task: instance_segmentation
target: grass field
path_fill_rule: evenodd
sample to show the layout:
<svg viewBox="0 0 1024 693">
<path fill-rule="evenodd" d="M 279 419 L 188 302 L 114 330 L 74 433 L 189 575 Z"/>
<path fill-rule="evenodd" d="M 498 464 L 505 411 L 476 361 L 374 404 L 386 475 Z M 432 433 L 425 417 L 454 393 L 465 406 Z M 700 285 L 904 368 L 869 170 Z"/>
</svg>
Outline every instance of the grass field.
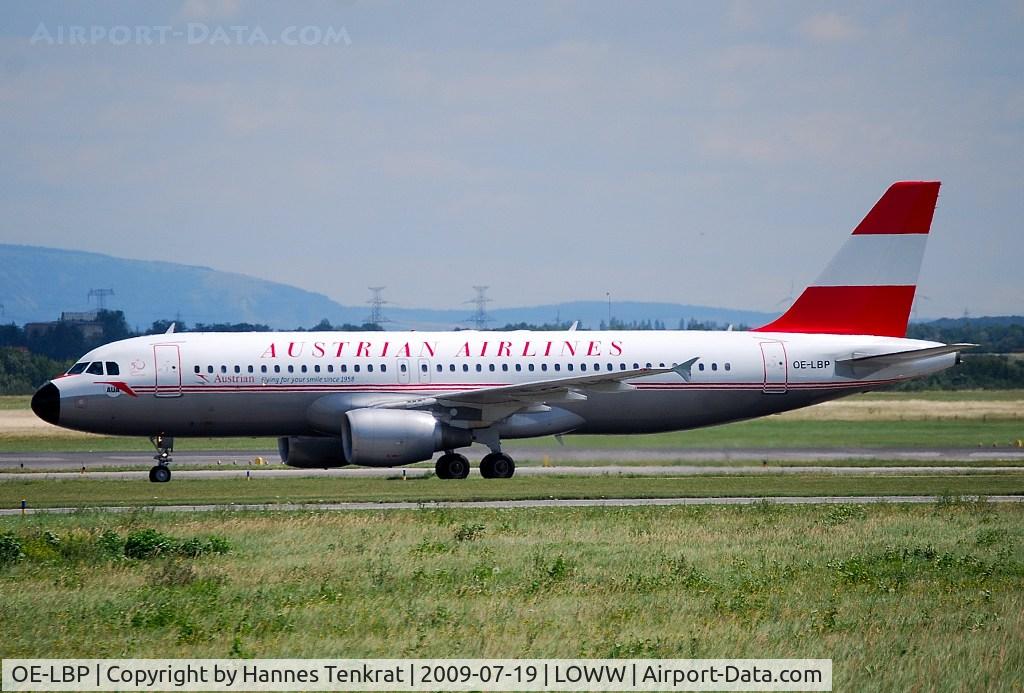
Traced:
<svg viewBox="0 0 1024 693">
<path fill-rule="evenodd" d="M 651 435 L 613 436 L 565 436 L 564 441 L 568 448 L 617 450 L 628 449 L 712 448 L 729 449 L 753 447 L 805 448 L 818 447 L 950 447 L 958 448 L 1009 447 L 1024 438 L 1024 421 L 1004 420 L 893 421 L 875 420 L 854 421 L 790 420 L 778 417 L 760 419 L 696 430 Z M 60 435 L 56 437 L 0 435 L 0 451 L 9 452 L 133 451 L 146 452 L 152 449 L 147 440 L 140 438 Z M 225 450 L 276 453 L 276 440 L 268 438 L 238 438 L 196 439 L 178 438 L 175 443 L 178 451 Z M 558 447 L 552 437 L 515 441 L 516 447 Z"/>
<path fill-rule="evenodd" d="M 1024 392 L 1014 391 L 925 392 L 921 393 L 871 393 L 775 416 L 710 428 L 654 435 L 620 436 L 567 436 L 564 440 L 569 448 L 622 450 L 631 449 L 778 447 L 1009 447 L 1024 439 Z M 27 410 L 27 397 L 0 397 L 0 452 L 144 451 L 151 449 L 146 439 L 83 434 L 43 424 Z M 274 454 L 277 440 L 268 438 L 177 439 L 176 446 L 180 451 L 249 451 Z M 550 437 L 515 442 L 518 447 L 551 447 L 554 442 Z"/>
<path fill-rule="evenodd" d="M 31 396 L 0 396 L 0 411 L 5 410 L 28 410 L 30 407 Z"/>
<path fill-rule="evenodd" d="M 20 545 L 21 560 L 0 563 L 0 655 L 7 657 L 364 657 L 818 657 L 834 659 L 834 690 L 883 691 L 1020 690 L 1024 656 L 1024 507 L 948 500 L 931 506 L 727 507 L 524 510 L 430 510 L 393 512 L 220 514 L 189 516 L 91 514 L 0 519 L 0 533 L 13 533 L 0 546 Z M 143 528 L 152 528 L 190 546 L 148 558 L 124 558 L 124 539 Z M 225 555 L 199 550 L 212 545 L 230 549 Z"/>
<path fill-rule="evenodd" d="M 640 477 L 613 475 L 594 477 L 520 477 L 506 482 L 473 478 L 452 482 L 431 477 L 419 479 L 343 478 L 328 479 L 301 477 L 214 479 L 176 479 L 168 484 L 152 484 L 144 480 L 108 480 L 81 478 L 66 480 L 0 480 L 0 507 L 17 508 L 23 498 L 33 508 L 54 507 L 139 506 L 176 504 L 297 503 L 357 501 L 385 502 L 394 501 L 426 502 L 444 500 L 481 500 L 557 498 L 644 498 L 661 497 L 819 495 L 1024 495 L 1024 472 L 955 475 L 912 475 L 900 476 L 808 474 L 777 476 L 734 476 Z"/>
</svg>

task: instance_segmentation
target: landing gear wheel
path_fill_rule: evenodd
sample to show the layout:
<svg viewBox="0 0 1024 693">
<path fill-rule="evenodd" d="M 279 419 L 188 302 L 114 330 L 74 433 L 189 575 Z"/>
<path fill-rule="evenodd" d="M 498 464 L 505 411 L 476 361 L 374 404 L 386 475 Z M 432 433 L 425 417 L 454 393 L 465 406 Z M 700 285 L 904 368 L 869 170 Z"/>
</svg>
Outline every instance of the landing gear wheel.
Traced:
<svg viewBox="0 0 1024 693">
<path fill-rule="evenodd" d="M 515 464 L 513 459 L 509 455 L 499 452 L 495 452 L 487 455 L 481 460 L 480 467 L 481 475 L 486 478 L 510 478 L 514 475 L 515 469 Z"/>
<path fill-rule="evenodd" d="M 435 472 L 439 479 L 463 479 L 467 477 L 469 472 L 469 463 L 466 457 L 457 453 L 446 453 L 437 460 L 435 467 Z"/>
<path fill-rule="evenodd" d="M 157 465 L 151 468 L 149 472 L 149 481 L 156 483 L 165 483 L 170 481 L 171 475 L 171 471 L 167 465 L 171 462 L 171 453 L 173 452 L 174 440 L 172 436 L 167 436 L 163 434 L 158 434 L 150 437 L 150 441 L 156 449 L 156 453 L 153 459 L 157 461 Z"/>
</svg>

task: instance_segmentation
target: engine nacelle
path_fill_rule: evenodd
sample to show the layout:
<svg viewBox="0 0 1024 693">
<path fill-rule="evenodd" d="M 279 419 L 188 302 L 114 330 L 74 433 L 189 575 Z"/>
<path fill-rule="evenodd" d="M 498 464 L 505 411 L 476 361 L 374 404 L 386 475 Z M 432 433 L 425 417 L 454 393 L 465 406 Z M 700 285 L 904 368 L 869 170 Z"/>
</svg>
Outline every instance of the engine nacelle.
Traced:
<svg viewBox="0 0 1024 693">
<path fill-rule="evenodd" d="M 352 464 L 367 466 L 388 467 L 402 465 L 430 459 L 436 451 L 468 446 L 472 443 L 472 434 L 467 430 L 459 429 L 443 424 L 428 412 L 390 409 L 362 408 L 348 411 L 343 415 L 341 440 L 345 459 Z"/>
<path fill-rule="evenodd" d="M 298 468 L 329 468 L 346 466 L 348 463 L 345 459 L 341 438 L 337 437 L 319 437 L 292 436 L 278 438 L 278 448 L 281 459 L 284 464 Z"/>
</svg>

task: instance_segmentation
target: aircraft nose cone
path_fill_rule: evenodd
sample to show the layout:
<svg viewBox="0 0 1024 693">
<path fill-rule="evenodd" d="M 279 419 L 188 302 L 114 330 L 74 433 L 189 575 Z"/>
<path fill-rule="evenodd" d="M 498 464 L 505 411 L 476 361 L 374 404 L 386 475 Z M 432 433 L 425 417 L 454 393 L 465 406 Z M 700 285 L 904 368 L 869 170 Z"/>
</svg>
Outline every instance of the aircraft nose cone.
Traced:
<svg viewBox="0 0 1024 693">
<path fill-rule="evenodd" d="M 31 400 L 31 407 L 34 413 L 41 419 L 53 425 L 57 425 L 60 417 L 60 393 L 57 387 L 52 383 L 47 383 L 38 390 L 33 396 Z"/>
</svg>

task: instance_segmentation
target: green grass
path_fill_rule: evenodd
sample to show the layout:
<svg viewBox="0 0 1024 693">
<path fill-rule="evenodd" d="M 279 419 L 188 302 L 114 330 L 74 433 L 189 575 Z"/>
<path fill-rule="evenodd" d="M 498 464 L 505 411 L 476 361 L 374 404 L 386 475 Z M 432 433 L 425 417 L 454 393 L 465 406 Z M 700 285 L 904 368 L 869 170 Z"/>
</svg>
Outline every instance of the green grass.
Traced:
<svg viewBox="0 0 1024 693">
<path fill-rule="evenodd" d="M 26 410 L 30 409 L 30 404 L 31 396 L 0 396 L 0 410 Z"/>
<path fill-rule="evenodd" d="M 69 480 L 0 480 L 0 507 L 17 508 L 23 498 L 33 507 L 139 506 L 177 504 L 268 503 L 300 503 L 356 501 L 410 501 L 530 499 L 545 498 L 601 498 L 808 495 L 970 495 L 1024 494 L 1024 473 L 986 473 L 959 475 L 855 476 L 822 474 L 754 476 L 637 477 L 614 475 L 595 477 L 520 477 L 507 482 L 478 478 L 447 482 L 433 477 L 420 479 L 342 478 L 329 479 L 301 477 L 297 471 L 295 477 L 176 479 L 168 484 L 153 484 L 145 480 L 114 480 L 81 478 Z"/>
<path fill-rule="evenodd" d="M 10 435 L 12 436 L 0 436 L 0 452 L 153 452 L 153 447 L 146 438 L 138 437 L 100 436 L 65 437 L 61 436 L 50 437 Z M 179 451 L 237 451 L 270 453 L 277 454 L 277 438 L 227 437 L 225 438 L 175 438 L 175 449 Z"/>
<path fill-rule="evenodd" d="M 566 436 L 563 441 L 568 448 L 617 450 L 628 449 L 714 448 L 727 449 L 758 447 L 796 448 L 863 447 L 939 447 L 970 448 L 999 446 L 1006 447 L 1024 436 L 1024 421 L 978 419 L 927 421 L 841 421 L 789 420 L 776 417 L 767 418 L 689 431 L 647 435 L 595 436 L 590 435 Z M 145 452 L 153 449 L 145 439 L 120 437 L 50 438 L 9 436 L 0 438 L 0 450 L 7 452 L 69 452 L 84 451 L 107 452 Z M 247 451 L 273 454 L 276 450 L 276 438 L 177 438 L 177 451 Z M 552 437 L 515 441 L 516 447 L 558 447 Z"/>
<path fill-rule="evenodd" d="M 989 420 L 917 421 L 845 421 L 789 420 L 772 417 L 695 430 L 651 435 L 613 436 L 565 436 L 566 446 L 588 449 L 729 448 L 771 447 L 784 448 L 877 447 L 954 447 L 959 448 L 988 447 L 995 443 L 1005 447 L 1024 436 L 1024 421 Z M 532 439 L 516 443 L 524 446 L 535 445 L 551 446 L 551 439 Z"/>
<path fill-rule="evenodd" d="M 887 401 L 894 401 L 912 399 L 934 401 L 1009 401 L 1024 400 L 1024 389 L 984 390 L 933 390 L 911 391 L 883 391 L 860 394 L 855 396 L 857 399 Z"/>
<path fill-rule="evenodd" d="M 22 560 L 0 566 L 0 621 L 6 625 L 0 650 L 4 657 L 346 657 L 469 657 L 832 658 L 835 691 L 897 691 L 1019 690 L 1024 655 L 1024 506 L 949 501 L 927 506 L 781 506 L 599 509 L 453 510 L 341 513 L 247 513 L 159 516 L 146 513 L 0 518 L 0 534 L 9 530 L 24 548 Z M 172 545 L 215 541 L 229 552 L 126 558 L 121 547 L 128 536 L 165 536 Z"/>
</svg>

